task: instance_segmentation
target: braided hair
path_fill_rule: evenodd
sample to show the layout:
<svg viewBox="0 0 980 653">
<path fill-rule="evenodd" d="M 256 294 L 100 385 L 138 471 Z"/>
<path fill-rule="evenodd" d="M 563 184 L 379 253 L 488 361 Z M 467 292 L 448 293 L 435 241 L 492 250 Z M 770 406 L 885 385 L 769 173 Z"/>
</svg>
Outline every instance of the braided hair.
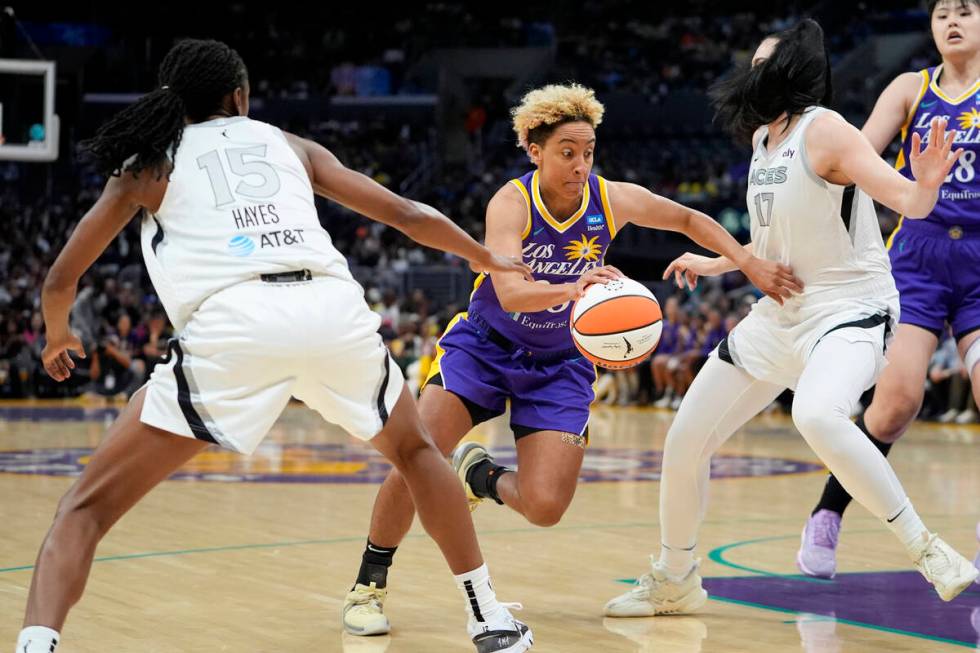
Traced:
<svg viewBox="0 0 980 653">
<path fill-rule="evenodd" d="M 101 126 L 93 138 L 81 143 L 82 149 L 89 153 L 102 173 L 117 176 L 124 172 L 138 173 L 146 169 L 155 173 L 158 179 L 167 173 L 180 143 L 186 122 L 199 122 L 222 110 L 222 100 L 228 94 L 247 83 L 247 69 L 237 52 L 221 41 L 186 39 L 175 44 L 162 61 L 159 71 L 160 86 L 121 111 Z"/>
</svg>

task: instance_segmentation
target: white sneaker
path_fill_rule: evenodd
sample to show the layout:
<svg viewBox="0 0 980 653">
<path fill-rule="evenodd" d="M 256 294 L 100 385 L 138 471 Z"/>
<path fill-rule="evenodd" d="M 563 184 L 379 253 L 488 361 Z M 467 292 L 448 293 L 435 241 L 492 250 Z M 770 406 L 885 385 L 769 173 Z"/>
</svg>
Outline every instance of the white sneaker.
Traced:
<svg viewBox="0 0 980 653">
<path fill-rule="evenodd" d="M 920 572 L 935 588 L 940 597 L 945 601 L 950 601 L 975 581 L 980 573 L 969 560 L 962 556 L 935 534 L 930 534 L 925 548 L 919 558 L 913 563 Z"/>
<path fill-rule="evenodd" d="M 692 568 L 681 581 L 674 581 L 668 578 L 666 571 L 659 562 L 651 555 L 651 573 L 645 574 L 638 579 L 633 589 L 609 601 L 604 607 L 604 615 L 610 617 L 646 617 L 664 614 L 685 614 L 693 612 L 702 607 L 707 599 L 707 593 L 702 586 L 702 580 L 697 571 L 701 560 L 696 560 Z"/>
<path fill-rule="evenodd" d="M 383 606 L 387 593 L 386 589 L 377 588 L 373 581 L 370 585 L 356 584 L 346 597 L 342 615 L 345 632 L 358 636 L 381 635 L 390 632 L 390 624 L 383 612 Z"/>
<path fill-rule="evenodd" d="M 479 622 L 471 615 L 467 626 L 469 634 L 476 648 L 477 653 L 521 653 L 530 649 L 533 644 L 533 636 L 529 627 L 512 616 L 509 609 L 523 609 L 520 603 L 501 603 L 502 609 L 490 622 Z"/>
<path fill-rule="evenodd" d="M 976 412 L 971 409 L 967 409 L 962 412 L 957 416 L 955 420 L 957 424 L 971 424 L 977 421 L 978 416 L 977 412 Z"/>
<path fill-rule="evenodd" d="M 938 421 L 941 423 L 952 423 L 956 419 L 960 412 L 958 409 L 953 408 L 953 409 L 948 410 L 938 417 Z"/>
<path fill-rule="evenodd" d="M 467 474 L 473 466 L 485 460 L 493 460 L 492 456 L 483 445 L 473 442 L 468 442 L 457 447 L 453 452 L 452 463 L 459 479 L 464 487 L 470 511 L 474 511 L 484 499 L 475 494 L 467 481 Z"/>
<path fill-rule="evenodd" d="M 679 396 L 673 399 L 670 405 L 670 408 L 675 411 L 679 410 L 683 397 Z"/>
<path fill-rule="evenodd" d="M 657 408 L 668 408 L 670 405 L 673 398 L 673 393 L 671 390 L 667 390 L 661 398 L 655 402 L 654 402 L 653 406 Z"/>
</svg>

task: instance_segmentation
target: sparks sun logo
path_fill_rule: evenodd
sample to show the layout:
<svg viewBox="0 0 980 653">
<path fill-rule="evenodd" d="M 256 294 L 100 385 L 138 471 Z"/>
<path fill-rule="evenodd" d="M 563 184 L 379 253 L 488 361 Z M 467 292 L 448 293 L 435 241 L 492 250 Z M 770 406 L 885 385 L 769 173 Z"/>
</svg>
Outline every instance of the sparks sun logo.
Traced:
<svg viewBox="0 0 980 653">
<path fill-rule="evenodd" d="M 980 112 L 975 108 L 962 113 L 957 118 L 960 128 L 963 129 L 980 128 Z"/>
<path fill-rule="evenodd" d="M 569 260 L 576 260 L 597 261 L 601 252 L 601 246 L 596 242 L 600 236 L 589 238 L 584 233 L 579 240 L 574 240 L 568 245 L 563 248 L 566 250 L 566 258 Z"/>
</svg>

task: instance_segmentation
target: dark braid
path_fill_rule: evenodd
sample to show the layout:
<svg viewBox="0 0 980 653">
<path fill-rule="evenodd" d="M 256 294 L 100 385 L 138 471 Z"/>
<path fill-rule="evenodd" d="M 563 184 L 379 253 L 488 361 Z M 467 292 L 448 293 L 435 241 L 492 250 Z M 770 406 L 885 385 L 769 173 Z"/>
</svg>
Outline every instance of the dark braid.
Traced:
<svg viewBox="0 0 980 653">
<path fill-rule="evenodd" d="M 119 175 L 123 170 L 136 174 L 144 170 L 151 170 L 159 177 L 167 173 L 181 140 L 186 121 L 199 122 L 222 110 L 222 98 L 247 82 L 247 69 L 236 51 L 220 41 L 188 39 L 179 42 L 168 52 L 160 66 L 159 75 L 160 86 L 121 111 L 100 127 L 93 138 L 82 143 L 82 148 L 91 154 L 100 170 L 106 175 Z"/>
</svg>

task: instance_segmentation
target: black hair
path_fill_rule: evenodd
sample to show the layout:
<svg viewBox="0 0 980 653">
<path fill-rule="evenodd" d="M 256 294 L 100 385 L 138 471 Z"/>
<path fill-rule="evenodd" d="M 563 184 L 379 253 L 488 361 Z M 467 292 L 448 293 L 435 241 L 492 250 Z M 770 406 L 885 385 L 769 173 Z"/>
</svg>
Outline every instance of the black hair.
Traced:
<svg viewBox="0 0 980 653">
<path fill-rule="evenodd" d="M 186 122 L 199 122 L 222 110 L 223 97 L 247 83 L 247 69 L 236 51 L 220 41 L 187 39 L 177 42 L 163 59 L 159 71 L 159 87 L 125 108 L 101 126 L 93 138 L 81 143 L 82 149 L 88 152 L 101 172 L 108 175 L 118 175 L 124 171 L 136 174 L 144 170 L 150 170 L 160 177 L 168 172 L 168 164 L 175 154 L 180 143 Z"/>
<path fill-rule="evenodd" d="M 527 139 L 528 145 L 536 143 L 541 147 L 558 128 L 563 125 L 575 122 L 584 122 L 594 127 L 591 118 L 585 115 L 576 115 L 564 117 L 556 122 L 543 124 L 528 130 Z"/>
<path fill-rule="evenodd" d="M 778 40 L 770 57 L 753 66 L 751 61 L 738 67 L 734 72 L 714 84 L 709 92 L 715 112 L 715 121 L 741 141 L 750 141 L 757 128 L 774 121 L 784 114 L 791 118 L 813 105 L 829 106 L 833 98 L 830 61 L 825 47 L 823 30 L 817 22 L 811 19 L 805 19 L 792 28 L 768 37 Z"/>
<path fill-rule="evenodd" d="M 931 18 L 936 8 L 943 0 L 928 0 L 926 4 L 928 13 Z M 971 4 L 975 4 L 980 5 L 980 0 L 952 0 L 961 8 L 965 8 Z"/>
</svg>

